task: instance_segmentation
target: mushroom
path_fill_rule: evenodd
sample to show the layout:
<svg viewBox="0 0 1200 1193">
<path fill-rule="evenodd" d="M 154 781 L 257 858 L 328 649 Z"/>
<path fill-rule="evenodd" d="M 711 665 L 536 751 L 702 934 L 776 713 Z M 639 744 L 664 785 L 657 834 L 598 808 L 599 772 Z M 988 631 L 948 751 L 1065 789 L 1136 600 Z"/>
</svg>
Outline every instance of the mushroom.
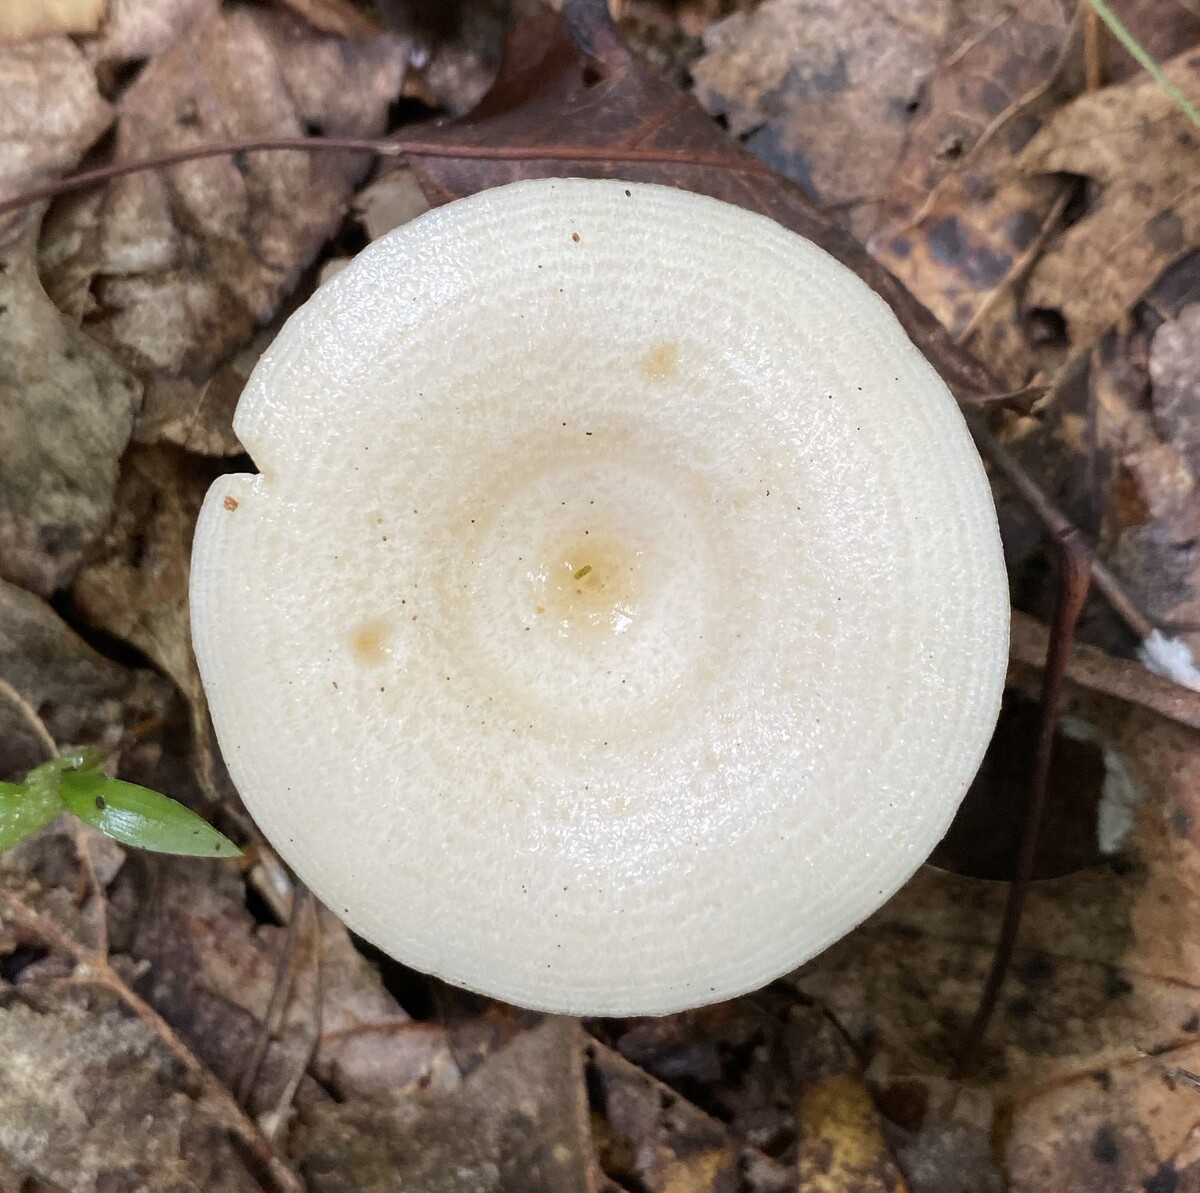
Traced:
<svg viewBox="0 0 1200 1193">
<path fill-rule="evenodd" d="M 1008 614 L 1005 572 L 990 488 L 955 401 L 879 297 L 818 247 L 766 218 L 694 193 L 628 182 L 557 178 L 506 185 L 439 208 L 376 241 L 293 315 L 249 379 L 234 425 L 261 474 L 223 476 L 208 495 L 196 533 L 191 595 L 195 647 L 223 755 L 252 816 L 301 878 L 357 933 L 402 962 L 468 988 L 527 1007 L 574 1014 L 659 1014 L 729 998 L 794 969 L 870 915 L 912 874 L 946 830 L 994 729 L 1006 667 Z"/>
</svg>

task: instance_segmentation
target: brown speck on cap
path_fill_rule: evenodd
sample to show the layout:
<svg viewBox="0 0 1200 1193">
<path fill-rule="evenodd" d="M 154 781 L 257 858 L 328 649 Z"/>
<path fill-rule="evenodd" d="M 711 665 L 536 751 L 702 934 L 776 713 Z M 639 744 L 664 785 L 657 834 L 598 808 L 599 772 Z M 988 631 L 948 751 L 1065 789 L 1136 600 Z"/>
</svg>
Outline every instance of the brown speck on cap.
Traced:
<svg viewBox="0 0 1200 1193">
<path fill-rule="evenodd" d="M 388 622 L 383 618 L 376 618 L 360 625 L 350 634 L 350 648 L 357 661 L 368 666 L 380 665 L 386 658 L 386 642 L 389 630 Z"/>
<path fill-rule="evenodd" d="M 230 512 L 236 511 L 239 504 L 235 498 L 231 496 L 226 496 L 223 501 L 224 508 Z"/>
<path fill-rule="evenodd" d="M 663 341 L 649 350 L 641 360 L 641 369 L 644 376 L 651 380 L 660 381 L 669 380 L 677 374 L 679 354 L 678 345 L 672 341 Z"/>
</svg>

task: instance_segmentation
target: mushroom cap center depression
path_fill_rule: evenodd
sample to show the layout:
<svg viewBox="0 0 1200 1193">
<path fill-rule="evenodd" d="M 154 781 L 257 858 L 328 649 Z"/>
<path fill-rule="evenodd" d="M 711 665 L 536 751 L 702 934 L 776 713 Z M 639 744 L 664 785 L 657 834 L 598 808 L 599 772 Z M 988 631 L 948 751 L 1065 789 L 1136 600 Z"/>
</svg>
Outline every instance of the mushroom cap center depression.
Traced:
<svg viewBox="0 0 1200 1193">
<path fill-rule="evenodd" d="M 745 991 L 802 962 L 880 905 L 937 843 L 975 770 L 994 723 L 1007 660 L 1006 581 L 987 480 L 951 397 L 878 299 L 820 250 L 767 220 L 691 194 L 634 184 L 553 180 L 501 188 L 434 212 L 376 243 L 295 315 L 251 378 L 234 424 L 263 475 L 224 477 L 209 495 L 197 533 L 192 588 L 195 644 L 224 755 L 252 814 L 309 885 L 360 933 L 405 962 L 524 1005 L 589 1014 L 663 1012 Z"/>
<path fill-rule="evenodd" d="M 533 730 L 557 735 L 567 723 L 611 741 L 621 722 L 629 731 L 665 710 L 678 686 L 694 681 L 708 642 L 717 645 L 721 581 L 713 560 L 728 533 L 712 515 L 705 477 L 696 474 L 685 458 L 638 448 L 638 440 L 655 436 L 653 427 L 599 418 L 574 434 L 562 427 L 534 447 L 513 448 L 505 476 L 467 487 L 456 521 L 462 532 L 453 538 L 462 557 L 450 561 L 444 548 L 431 543 L 430 554 L 447 561 L 436 579 L 452 636 L 472 646 L 465 666 L 486 702 L 509 710 Z"/>
</svg>

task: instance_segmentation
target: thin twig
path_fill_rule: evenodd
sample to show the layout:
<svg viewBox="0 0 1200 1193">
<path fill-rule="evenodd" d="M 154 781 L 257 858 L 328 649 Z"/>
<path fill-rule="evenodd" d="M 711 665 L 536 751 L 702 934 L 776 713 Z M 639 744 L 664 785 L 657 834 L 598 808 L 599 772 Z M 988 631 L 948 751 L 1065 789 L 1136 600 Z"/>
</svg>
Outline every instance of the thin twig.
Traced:
<svg viewBox="0 0 1200 1193">
<path fill-rule="evenodd" d="M 1034 761 L 1030 804 L 1018 860 L 1017 875 L 1010 887 L 998 942 L 974 1019 L 968 1029 L 956 1067 L 960 1076 L 973 1068 L 988 1025 L 994 1011 L 1015 950 L 1021 919 L 1031 886 L 1047 799 L 1049 774 L 1059 710 L 1078 620 L 1086 601 L 1090 577 L 1090 552 L 1077 528 L 1070 526 L 1054 537 L 1059 568 L 1059 592 L 1043 679 L 1039 731 Z"/>
<path fill-rule="evenodd" d="M 995 307 L 1002 297 L 1017 285 L 1035 262 L 1050 235 L 1060 220 L 1068 202 L 1072 189 L 1071 182 L 1062 182 L 1058 195 L 1047 214 L 1036 236 L 998 284 L 989 292 L 964 329 L 954 337 L 956 344 L 963 345 L 978 331 L 982 323 Z"/>
<path fill-rule="evenodd" d="M 1104 695 L 1111 696 L 1125 703 L 1145 708 L 1163 717 L 1200 730 L 1200 693 L 1146 669 L 1144 665 L 1131 659 L 1115 658 L 1094 647 L 1077 644 L 1068 668 L 1068 679 L 1077 686 Z M 1029 615 L 1013 611 L 1010 641 L 1010 657 L 1013 662 L 1039 670 L 1044 669 L 1048 652 L 1049 629 Z"/>
<path fill-rule="evenodd" d="M 1053 503 L 1026 471 L 972 411 L 964 408 L 964 416 L 981 455 L 991 462 L 1047 531 L 1053 539 L 1061 539 L 1074 528 L 1073 524 Z M 1116 576 L 1093 555 L 1091 563 L 1091 577 L 1096 588 L 1140 641 L 1144 641 L 1155 628 L 1124 590 Z"/>
<path fill-rule="evenodd" d="M 27 190 L 13 198 L 0 202 L 0 216 L 19 210 L 41 200 L 53 198 L 132 174 L 217 157 L 264 151 L 323 151 L 358 152 L 384 156 L 403 151 L 391 149 L 388 141 L 348 138 L 314 137 L 281 137 L 222 141 L 178 150 L 166 151 L 140 159 L 115 162 L 89 170 L 79 172 Z"/>
<path fill-rule="evenodd" d="M 61 750 L 39 713 L 24 697 L 19 691 L 4 679 L 0 679 L 0 695 L 13 704 L 43 746 L 48 760 L 57 757 Z"/>
<path fill-rule="evenodd" d="M 320 908 L 315 899 L 309 898 L 305 901 L 312 916 L 313 945 L 314 987 L 310 1038 L 302 1056 L 298 1061 L 265 1128 L 268 1138 L 273 1138 L 284 1124 L 300 1084 L 316 1055 L 322 1038 L 324 992 L 323 949 L 324 937 L 320 919 Z"/>
<path fill-rule="evenodd" d="M 277 961 L 271 996 L 260 1024 L 257 1040 L 235 1087 L 236 1100 L 244 1107 L 248 1105 L 272 1036 L 285 1009 L 292 984 L 292 971 L 299 934 L 299 926 L 307 901 L 308 889 L 297 882 L 294 892 L 284 940 Z"/>
<path fill-rule="evenodd" d="M 50 949 L 74 960 L 78 968 L 70 978 L 61 980 L 57 985 L 97 986 L 110 990 L 136 1016 L 199 1083 L 212 1100 L 224 1126 L 234 1134 L 268 1177 L 276 1193 L 304 1193 L 301 1183 L 254 1122 L 247 1116 L 229 1091 L 183 1042 L 156 1010 L 133 991 L 113 968 L 105 955 L 74 940 L 51 920 L 31 908 L 11 892 L 0 889 L 0 905 L 6 918 L 34 936 Z"/>
<path fill-rule="evenodd" d="M 116 162 L 38 186 L 0 203 L 0 217 L 42 200 L 53 198 L 132 174 L 215 157 L 270 151 L 302 151 L 355 152 L 390 157 L 406 156 L 492 160 L 569 161 L 598 161 L 614 165 L 622 163 L 665 164 L 699 168 L 719 167 L 738 174 L 768 174 L 771 168 L 754 157 L 723 152 L 704 153 L 659 148 L 570 145 L 531 146 L 521 145 L 490 146 L 392 139 L 369 140 L 325 137 L 293 137 L 283 138 L 232 140 L 157 154 L 138 160 Z"/>
</svg>

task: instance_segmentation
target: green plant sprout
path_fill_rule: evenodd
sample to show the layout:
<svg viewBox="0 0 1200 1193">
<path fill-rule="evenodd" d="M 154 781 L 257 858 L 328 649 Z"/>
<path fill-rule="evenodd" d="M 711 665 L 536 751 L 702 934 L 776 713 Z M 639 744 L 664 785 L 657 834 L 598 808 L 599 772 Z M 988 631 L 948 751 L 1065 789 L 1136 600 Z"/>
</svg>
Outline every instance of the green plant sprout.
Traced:
<svg viewBox="0 0 1200 1193">
<path fill-rule="evenodd" d="M 1105 0 L 1089 0 L 1091 7 L 1117 40 L 1126 50 L 1150 75 L 1196 127 L 1200 129 L 1200 111 L 1166 75 L 1159 64 L 1137 40 Z"/>
<path fill-rule="evenodd" d="M 65 811 L 119 842 L 149 851 L 188 856 L 227 858 L 242 855 L 237 846 L 187 807 L 156 791 L 104 775 L 102 768 L 103 755 L 95 749 L 87 746 L 67 753 L 31 770 L 22 783 L 0 782 L 0 853 L 41 829 Z"/>
</svg>

